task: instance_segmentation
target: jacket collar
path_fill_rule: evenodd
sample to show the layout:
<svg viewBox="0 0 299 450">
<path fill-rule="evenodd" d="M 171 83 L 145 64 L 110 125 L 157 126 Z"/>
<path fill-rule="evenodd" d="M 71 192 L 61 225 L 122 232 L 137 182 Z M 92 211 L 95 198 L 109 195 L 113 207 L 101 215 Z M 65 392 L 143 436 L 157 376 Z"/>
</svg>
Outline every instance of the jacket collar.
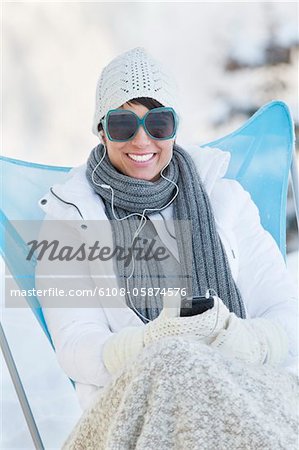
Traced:
<svg viewBox="0 0 299 450">
<path fill-rule="evenodd" d="M 53 203 L 61 202 L 60 198 L 67 204 L 71 204 L 76 205 L 84 219 L 97 220 L 105 219 L 104 205 L 100 197 L 94 191 L 87 181 L 85 176 L 86 168 L 86 163 L 76 168 L 72 169 L 68 175 L 67 180 L 62 184 L 54 185 L 51 189 L 53 193 L 49 193 L 40 200 L 39 204 L 45 212 L 53 211 Z M 186 148 L 194 161 L 198 172 L 209 196 L 210 195 L 217 180 L 225 176 L 230 160 L 230 153 L 215 148 L 194 146 Z M 165 210 L 166 217 L 171 215 L 170 207 Z M 99 209 L 99 200 L 103 207 Z M 94 203 L 94 208 L 91 208 L 91 203 Z M 47 200 L 45 204 L 42 201 Z"/>
<path fill-rule="evenodd" d="M 209 196 L 212 191 L 217 180 L 224 177 L 228 169 L 229 164 L 231 156 L 229 152 L 223 151 L 217 148 L 207 147 L 191 146 L 186 149 L 194 161 L 198 172 L 208 194 Z"/>
</svg>

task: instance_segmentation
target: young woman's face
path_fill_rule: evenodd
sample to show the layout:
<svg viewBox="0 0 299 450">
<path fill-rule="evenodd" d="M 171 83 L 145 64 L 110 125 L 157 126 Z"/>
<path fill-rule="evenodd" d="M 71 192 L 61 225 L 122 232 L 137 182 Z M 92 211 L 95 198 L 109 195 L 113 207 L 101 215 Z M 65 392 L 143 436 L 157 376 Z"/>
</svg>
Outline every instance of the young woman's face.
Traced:
<svg viewBox="0 0 299 450">
<path fill-rule="evenodd" d="M 172 156 L 174 139 L 164 140 L 159 141 L 150 138 L 141 125 L 138 131 L 132 140 L 125 142 L 115 142 L 108 140 L 103 131 L 103 140 L 105 144 L 110 161 L 117 170 L 128 176 L 149 181 L 156 181 L 160 176 L 160 172 L 165 165 L 169 162 Z M 133 112 L 141 118 L 146 114 L 148 110 L 145 106 L 138 104 L 131 104 L 125 103 L 122 108 Z M 135 155 L 147 155 L 148 159 L 144 161 L 137 161 L 133 159 Z"/>
</svg>

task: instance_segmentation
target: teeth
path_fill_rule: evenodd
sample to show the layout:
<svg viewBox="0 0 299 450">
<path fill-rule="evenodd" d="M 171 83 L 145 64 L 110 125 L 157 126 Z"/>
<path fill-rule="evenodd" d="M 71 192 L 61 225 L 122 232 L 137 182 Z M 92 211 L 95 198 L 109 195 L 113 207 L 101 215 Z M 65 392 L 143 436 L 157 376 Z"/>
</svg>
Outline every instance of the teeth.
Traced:
<svg viewBox="0 0 299 450">
<path fill-rule="evenodd" d="M 128 154 L 129 157 L 135 161 L 141 161 L 139 162 L 147 161 L 152 158 L 153 154 L 152 152 L 152 154 L 140 155 L 132 154 Z"/>
</svg>

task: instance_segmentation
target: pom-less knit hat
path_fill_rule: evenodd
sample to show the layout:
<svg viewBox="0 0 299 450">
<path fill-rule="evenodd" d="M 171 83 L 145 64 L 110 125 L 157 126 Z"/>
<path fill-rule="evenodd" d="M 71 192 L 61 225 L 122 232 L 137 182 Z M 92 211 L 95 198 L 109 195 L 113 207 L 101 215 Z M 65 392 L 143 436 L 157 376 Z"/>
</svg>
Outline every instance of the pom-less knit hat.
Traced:
<svg viewBox="0 0 299 450">
<path fill-rule="evenodd" d="M 97 83 L 96 94 L 95 111 L 92 132 L 98 136 L 98 125 L 100 121 L 107 113 L 110 109 L 114 109 L 119 107 L 133 98 L 148 97 L 152 98 L 160 102 L 164 106 L 169 106 L 176 109 L 176 86 L 174 80 L 165 71 L 160 64 L 149 55 L 145 49 L 137 47 L 122 54 L 112 60 L 103 70 Z"/>
</svg>

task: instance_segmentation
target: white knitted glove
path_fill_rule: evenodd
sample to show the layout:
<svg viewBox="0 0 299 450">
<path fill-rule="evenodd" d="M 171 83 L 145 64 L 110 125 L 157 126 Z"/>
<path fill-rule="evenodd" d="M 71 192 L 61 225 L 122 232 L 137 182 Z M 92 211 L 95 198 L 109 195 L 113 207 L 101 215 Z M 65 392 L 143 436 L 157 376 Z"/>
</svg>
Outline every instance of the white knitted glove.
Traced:
<svg viewBox="0 0 299 450">
<path fill-rule="evenodd" d="M 168 309 L 164 307 L 158 318 L 146 325 L 144 332 L 144 343 L 147 345 L 154 341 L 170 336 L 180 336 L 197 338 L 207 344 L 211 343 L 222 329 L 225 327 L 230 313 L 228 309 L 224 304 L 221 299 L 215 296 L 214 299 L 214 307 L 201 314 L 188 317 L 168 317 L 171 315 Z"/>
<path fill-rule="evenodd" d="M 144 347 L 144 332 L 145 326 L 141 324 L 141 326 L 135 327 L 126 327 L 117 333 L 113 334 L 105 343 L 103 349 L 103 360 L 106 367 L 110 374 L 114 374 L 123 368 L 126 364 L 135 359 L 137 355 L 141 352 Z"/>
<path fill-rule="evenodd" d="M 288 339 L 286 334 L 280 326 L 269 320 L 260 318 L 248 319 L 240 319 L 234 313 L 230 313 L 229 319 L 226 328 L 221 330 L 210 346 L 219 350 L 227 356 L 238 358 L 248 363 L 259 364 L 265 364 L 277 365 L 283 361 L 287 355 L 288 351 Z"/>
</svg>

